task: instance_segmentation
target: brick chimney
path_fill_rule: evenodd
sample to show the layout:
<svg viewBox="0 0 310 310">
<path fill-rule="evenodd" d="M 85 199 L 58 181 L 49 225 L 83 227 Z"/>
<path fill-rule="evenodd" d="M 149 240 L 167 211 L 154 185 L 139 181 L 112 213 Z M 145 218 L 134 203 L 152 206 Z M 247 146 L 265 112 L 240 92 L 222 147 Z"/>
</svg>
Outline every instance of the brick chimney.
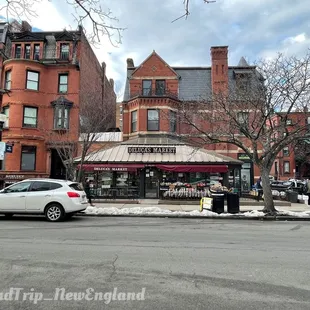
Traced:
<svg viewBox="0 0 310 310">
<path fill-rule="evenodd" d="M 133 68 L 134 66 L 134 62 L 132 58 L 127 58 L 127 68 Z"/>
<path fill-rule="evenodd" d="M 214 46 L 216 47 L 211 47 L 211 74 L 212 92 L 214 93 L 223 92 L 227 92 L 228 90 L 228 46 Z"/>
</svg>

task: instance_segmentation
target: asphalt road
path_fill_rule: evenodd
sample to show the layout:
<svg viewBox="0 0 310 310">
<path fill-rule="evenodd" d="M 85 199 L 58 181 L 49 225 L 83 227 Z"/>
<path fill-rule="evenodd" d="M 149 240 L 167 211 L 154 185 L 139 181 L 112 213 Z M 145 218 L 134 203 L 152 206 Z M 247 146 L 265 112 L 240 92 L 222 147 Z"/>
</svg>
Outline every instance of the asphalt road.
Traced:
<svg viewBox="0 0 310 310">
<path fill-rule="evenodd" d="M 128 218 L 105 218 L 77 217 L 65 223 L 47 223 L 43 218 L 25 217 L 18 217 L 8 220 L 0 217 L 0 310 L 20 309 L 24 310 L 33 309 L 183 309 L 239 309 L 265 309 L 310 309 L 310 222 L 268 222 L 237 220 Z M 10 295 L 19 300 L 4 301 L 4 296 L 1 292 L 7 292 L 11 288 L 20 288 L 20 295 Z M 125 298 L 128 292 L 141 293 L 135 297 L 145 300 L 113 300 L 109 303 L 109 298 Z M 88 288 L 87 300 L 80 294 L 81 300 L 60 300 L 73 298 L 70 292 L 85 293 Z M 58 300 L 39 300 L 34 304 L 35 300 L 28 299 L 54 298 L 58 287 Z"/>
</svg>

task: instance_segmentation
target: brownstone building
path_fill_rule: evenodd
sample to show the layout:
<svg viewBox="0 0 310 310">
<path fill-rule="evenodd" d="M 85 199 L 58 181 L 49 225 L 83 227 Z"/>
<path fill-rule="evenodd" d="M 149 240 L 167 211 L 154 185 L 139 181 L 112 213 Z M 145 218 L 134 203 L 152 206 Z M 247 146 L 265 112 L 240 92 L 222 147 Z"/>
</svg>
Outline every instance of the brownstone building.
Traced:
<svg viewBox="0 0 310 310">
<path fill-rule="evenodd" d="M 8 117 L 3 133 L 3 141 L 10 146 L 10 153 L 7 152 L 0 173 L 0 182 L 6 184 L 30 177 L 42 177 L 65 178 L 65 173 L 63 165 L 52 141 L 53 135 L 70 137 L 70 143 L 78 143 L 80 129 L 79 124 L 80 108 L 88 103 L 89 98 L 98 104 L 98 110 L 108 112 L 107 127 L 115 127 L 115 111 L 116 99 L 113 80 L 108 80 L 105 71 L 105 64 L 100 65 L 81 28 L 76 31 L 33 32 L 30 26 L 21 32 L 8 31 L 2 50 L 3 61 L 2 70 L 2 88 L 6 91 L 3 95 L 2 110 Z"/>
</svg>

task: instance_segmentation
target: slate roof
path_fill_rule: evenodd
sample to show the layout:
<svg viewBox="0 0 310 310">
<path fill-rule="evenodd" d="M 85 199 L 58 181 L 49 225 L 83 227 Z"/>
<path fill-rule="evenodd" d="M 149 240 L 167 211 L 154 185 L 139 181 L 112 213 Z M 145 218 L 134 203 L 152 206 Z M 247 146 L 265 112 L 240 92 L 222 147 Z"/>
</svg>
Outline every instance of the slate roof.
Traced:
<svg viewBox="0 0 310 310">
<path fill-rule="evenodd" d="M 184 101 L 197 100 L 201 99 L 206 100 L 210 99 L 212 94 L 211 83 L 211 67 L 171 67 L 180 77 L 179 82 L 179 99 Z M 253 66 L 249 66 L 244 57 L 241 57 L 238 66 L 229 66 L 228 70 L 229 86 L 230 89 L 234 89 L 235 81 L 235 73 L 246 73 L 253 72 Z M 137 67 L 127 68 L 127 77 L 125 86 L 124 97 L 124 101 L 128 101 L 130 98 L 130 92 L 129 83 L 131 75 L 135 71 Z"/>
</svg>

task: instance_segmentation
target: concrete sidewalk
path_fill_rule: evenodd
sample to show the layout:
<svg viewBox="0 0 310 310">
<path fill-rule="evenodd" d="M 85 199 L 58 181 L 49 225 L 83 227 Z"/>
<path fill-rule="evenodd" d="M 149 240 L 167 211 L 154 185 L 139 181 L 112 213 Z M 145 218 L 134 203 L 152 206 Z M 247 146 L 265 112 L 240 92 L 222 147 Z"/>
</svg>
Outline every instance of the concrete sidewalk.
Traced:
<svg viewBox="0 0 310 310">
<path fill-rule="evenodd" d="M 98 203 L 94 202 L 94 206 L 100 208 L 109 208 L 113 207 L 119 209 L 135 208 L 140 207 L 140 208 L 147 207 L 156 207 L 164 210 L 177 211 L 192 211 L 199 210 L 199 202 L 195 205 L 187 205 L 185 204 L 181 205 L 159 204 L 154 201 L 141 201 L 139 204 L 135 203 L 129 204 L 131 203 L 111 203 L 107 202 L 103 203 Z M 310 211 L 310 206 L 304 204 L 296 203 L 292 203 L 291 206 L 281 206 L 276 204 L 276 209 L 279 211 L 286 211 L 299 212 Z M 256 210 L 262 210 L 264 205 L 240 205 L 240 212 L 244 212 Z M 227 212 L 227 208 L 225 205 L 225 212 Z"/>
</svg>

